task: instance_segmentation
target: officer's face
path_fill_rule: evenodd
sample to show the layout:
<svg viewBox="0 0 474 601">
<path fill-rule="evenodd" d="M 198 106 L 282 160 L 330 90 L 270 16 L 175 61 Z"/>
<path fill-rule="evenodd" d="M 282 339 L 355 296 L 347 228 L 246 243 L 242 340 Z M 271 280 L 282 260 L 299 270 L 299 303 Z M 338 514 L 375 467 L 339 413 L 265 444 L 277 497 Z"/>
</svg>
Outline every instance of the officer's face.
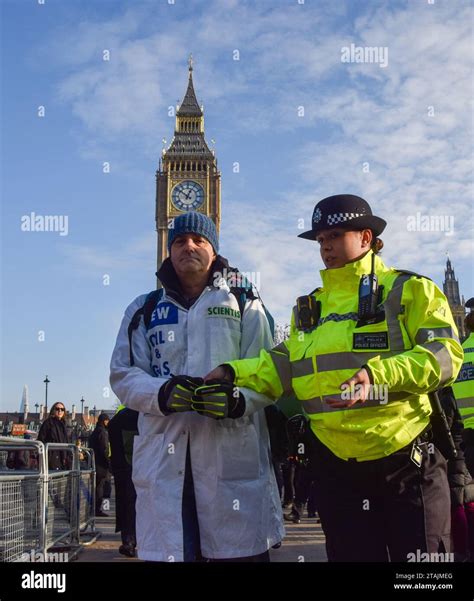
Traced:
<svg viewBox="0 0 474 601">
<path fill-rule="evenodd" d="M 349 231 L 339 228 L 321 231 L 316 235 L 316 240 L 320 245 L 320 251 L 323 262 L 327 269 L 333 269 L 342 267 L 348 263 L 359 259 L 369 250 L 372 238 L 372 233 L 370 230 L 356 231 Z"/>
<path fill-rule="evenodd" d="M 171 251 L 170 256 L 172 264 L 178 276 L 181 278 L 195 274 L 208 272 L 215 258 L 215 254 L 212 246 L 206 238 L 196 234 L 191 233 L 178 236 L 171 246 Z"/>
</svg>

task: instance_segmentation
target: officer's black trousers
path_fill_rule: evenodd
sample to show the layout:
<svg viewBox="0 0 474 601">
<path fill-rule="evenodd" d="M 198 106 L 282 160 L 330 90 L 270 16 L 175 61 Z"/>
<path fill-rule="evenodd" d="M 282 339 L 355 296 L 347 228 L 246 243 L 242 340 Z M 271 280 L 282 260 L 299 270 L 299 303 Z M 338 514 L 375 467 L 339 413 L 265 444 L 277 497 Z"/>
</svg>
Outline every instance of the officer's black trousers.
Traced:
<svg viewBox="0 0 474 601">
<path fill-rule="evenodd" d="M 463 433 L 464 445 L 463 443 L 464 449 L 465 460 L 468 470 L 474 479 L 474 429 L 470 428 L 466 428 Z"/>
<path fill-rule="evenodd" d="M 136 493 L 132 478 L 132 469 L 123 468 L 114 472 L 115 495 L 116 501 L 116 523 L 115 532 L 121 532 L 122 543 L 132 542 L 132 544 L 136 544 L 136 513 L 135 509 L 136 497 Z"/>
<path fill-rule="evenodd" d="M 421 445 L 423 456 L 421 468 L 414 464 L 410 457 L 411 445 L 383 459 L 361 462 L 340 460 L 317 439 L 312 463 L 317 484 L 317 504 L 322 526 L 325 533 L 328 561 L 396 561 L 405 562 L 413 558 L 410 554 L 450 552 L 450 495 L 446 472 L 446 460 L 431 442 Z"/>
<path fill-rule="evenodd" d="M 96 496 L 95 501 L 96 509 L 96 514 L 102 510 L 102 504 L 104 496 L 104 489 L 106 481 L 110 479 L 110 474 L 107 468 L 101 467 L 103 466 L 96 465 Z"/>
</svg>

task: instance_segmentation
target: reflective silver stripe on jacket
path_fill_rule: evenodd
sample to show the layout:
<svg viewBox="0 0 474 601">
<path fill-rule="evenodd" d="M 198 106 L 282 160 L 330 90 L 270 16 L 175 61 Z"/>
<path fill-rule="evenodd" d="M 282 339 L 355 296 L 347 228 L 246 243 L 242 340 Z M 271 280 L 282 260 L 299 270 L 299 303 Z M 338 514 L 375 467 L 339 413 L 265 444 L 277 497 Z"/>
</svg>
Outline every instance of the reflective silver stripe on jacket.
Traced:
<svg viewBox="0 0 474 601">
<path fill-rule="evenodd" d="M 379 352 L 355 352 L 345 351 L 347 352 L 329 353 L 322 355 L 318 355 L 316 358 L 317 370 L 320 372 L 349 369 L 355 369 L 359 368 L 372 358 L 379 356 L 383 359 L 388 357 L 392 357 L 401 353 L 397 352 Z"/>
<path fill-rule="evenodd" d="M 474 411 L 474 397 L 464 397 L 466 398 L 456 399 L 456 400 L 458 408 L 467 409 L 473 409 Z"/>
<path fill-rule="evenodd" d="M 387 297 L 384 303 L 383 303 L 385 310 L 389 336 L 389 344 L 392 351 L 396 350 L 401 351 L 405 350 L 401 326 L 398 317 L 402 312 L 402 306 L 401 301 L 404 284 L 413 276 L 401 273 L 395 280 L 391 289 L 388 293 Z"/>
<path fill-rule="evenodd" d="M 432 341 L 436 338 L 451 338 L 459 342 L 459 339 L 457 335 L 451 327 L 444 327 L 440 328 L 420 328 L 416 334 L 415 341 L 418 345 L 428 341 Z"/>
<path fill-rule="evenodd" d="M 440 387 L 451 378 L 453 371 L 453 366 L 452 359 L 448 351 L 444 345 L 437 341 L 422 343 L 433 338 L 451 338 L 458 340 L 457 336 L 450 326 L 439 328 L 420 328 L 417 333 L 415 339 L 416 344 L 420 344 L 434 355 L 440 366 L 441 372 Z M 402 306 L 401 301 L 404 283 L 412 277 L 412 275 L 402 273 L 396 279 L 393 286 L 388 295 L 384 305 L 386 309 L 386 318 L 389 332 L 390 350 L 404 350 L 401 325 L 398 319 L 398 315 L 402 313 Z"/>
<path fill-rule="evenodd" d="M 282 387 L 284 392 L 290 392 L 292 388 L 292 384 L 291 365 L 289 359 L 289 351 L 284 343 L 282 342 L 271 350 L 269 352 L 276 369 Z"/>
<path fill-rule="evenodd" d="M 294 378 L 306 376 L 314 374 L 313 362 L 311 356 L 303 359 L 290 362 L 292 375 Z"/>
<path fill-rule="evenodd" d="M 453 368 L 452 359 L 448 351 L 444 345 L 441 342 L 436 341 L 421 345 L 424 348 L 433 354 L 439 365 L 441 370 L 441 373 L 439 387 L 442 387 L 446 381 L 448 381 L 452 376 L 453 372 Z"/>
</svg>

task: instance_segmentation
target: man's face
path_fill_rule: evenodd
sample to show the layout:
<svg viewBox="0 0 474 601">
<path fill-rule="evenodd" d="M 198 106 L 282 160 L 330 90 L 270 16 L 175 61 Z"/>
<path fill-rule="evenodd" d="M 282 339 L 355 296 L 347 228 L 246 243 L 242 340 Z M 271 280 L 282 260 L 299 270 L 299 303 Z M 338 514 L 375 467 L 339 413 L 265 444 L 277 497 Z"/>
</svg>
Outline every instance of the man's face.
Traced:
<svg viewBox="0 0 474 601">
<path fill-rule="evenodd" d="M 199 273 L 203 274 L 208 272 L 216 256 L 212 246 L 207 239 L 197 234 L 190 233 L 179 235 L 172 243 L 170 256 L 172 264 L 178 276 L 182 279 L 186 279 L 186 277 Z"/>
<path fill-rule="evenodd" d="M 316 241 L 320 244 L 320 253 L 324 264 L 327 269 L 333 269 L 342 267 L 346 264 L 359 258 L 369 250 L 372 238 L 372 234 L 371 230 L 353 231 L 349 231 L 342 228 L 336 228 L 328 230 L 319 231 L 316 237 Z"/>
</svg>

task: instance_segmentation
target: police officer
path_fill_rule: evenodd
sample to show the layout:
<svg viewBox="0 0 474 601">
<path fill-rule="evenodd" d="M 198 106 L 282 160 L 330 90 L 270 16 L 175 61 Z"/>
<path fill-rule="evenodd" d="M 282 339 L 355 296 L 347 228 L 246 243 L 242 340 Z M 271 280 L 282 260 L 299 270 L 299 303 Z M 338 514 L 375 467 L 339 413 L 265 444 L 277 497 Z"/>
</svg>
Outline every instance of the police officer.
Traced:
<svg viewBox="0 0 474 601">
<path fill-rule="evenodd" d="M 467 468 L 474 478 L 474 307 L 474 297 L 467 301 L 466 306 L 471 307 L 471 312 L 465 317 L 465 325 L 469 334 L 467 339 L 463 342 L 464 360 L 460 371 L 458 377 L 453 385 L 453 389 L 464 425 L 464 451 Z"/>
<path fill-rule="evenodd" d="M 138 434 L 138 412 L 128 408 L 121 404 L 110 421 L 108 427 L 108 431 L 111 454 L 110 459 L 111 470 L 114 477 L 116 508 L 116 532 L 121 532 L 122 543 L 119 548 L 119 553 L 129 557 L 135 557 L 136 551 L 136 529 L 135 525 L 136 517 L 135 507 L 136 499 L 136 493 L 132 478 L 132 462 L 134 437 Z"/>
<path fill-rule="evenodd" d="M 313 459 L 318 491 L 318 508 L 326 540 L 329 561 L 405 561 L 417 558 L 417 553 L 450 551 L 450 501 L 445 459 L 430 441 L 430 415 L 432 411 L 427 393 L 454 382 L 462 361 L 462 350 L 446 298 L 430 279 L 387 267 L 377 255 L 383 244 L 379 237 L 387 223 L 373 214 L 367 202 L 360 197 L 346 194 L 324 198 L 314 208 L 311 229 L 299 237 L 318 242 L 325 269 L 321 273 L 323 287 L 298 300 L 292 318 L 290 338 L 270 351 L 261 351 L 259 358 L 231 362 L 214 370 L 206 378 L 226 378 L 274 398 L 293 390 L 309 417 L 315 445 Z M 203 398 L 206 390 L 198 389 Z"/>
</svg>

